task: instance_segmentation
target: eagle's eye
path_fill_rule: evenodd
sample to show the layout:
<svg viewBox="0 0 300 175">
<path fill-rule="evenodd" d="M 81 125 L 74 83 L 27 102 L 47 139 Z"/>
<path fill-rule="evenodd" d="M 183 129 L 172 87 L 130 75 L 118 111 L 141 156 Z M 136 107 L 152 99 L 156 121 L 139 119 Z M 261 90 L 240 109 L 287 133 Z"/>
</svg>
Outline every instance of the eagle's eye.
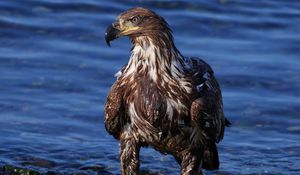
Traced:
<svg viewBox="0 0 300 175">
<path fill-rule="evenodd" d="M 135 24 L 139 22 L 140 21 L 140 17 L 138 16 L 136 16 L 132 18 L 131 17 L 130 21 Z"/>
</svg>

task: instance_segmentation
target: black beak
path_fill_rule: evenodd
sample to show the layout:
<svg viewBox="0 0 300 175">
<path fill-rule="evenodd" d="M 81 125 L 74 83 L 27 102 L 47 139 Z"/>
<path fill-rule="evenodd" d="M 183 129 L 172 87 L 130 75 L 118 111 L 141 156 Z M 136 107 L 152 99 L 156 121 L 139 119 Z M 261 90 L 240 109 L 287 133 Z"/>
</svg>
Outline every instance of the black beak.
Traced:
<svg viewBox="0 0 300 175">
<path fill-rule="evenodd" d="M 119 37 L 120 37 L 120 30 L 116 29 L 112 23 L 111 25 L 107 27 L 105 35 L 105 39 L 108 46 L 110 46 L 110 41 L 111 41 Z"/>
</svg>

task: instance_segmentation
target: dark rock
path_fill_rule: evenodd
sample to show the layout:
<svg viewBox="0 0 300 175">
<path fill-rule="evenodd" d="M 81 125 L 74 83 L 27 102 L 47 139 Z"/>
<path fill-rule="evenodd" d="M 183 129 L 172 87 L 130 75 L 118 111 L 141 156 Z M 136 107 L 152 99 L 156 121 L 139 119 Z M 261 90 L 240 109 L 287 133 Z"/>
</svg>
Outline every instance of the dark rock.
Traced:
<svg viewBox="0 0 300 175">
<path fill-rule="evenodd" d="M 39 172 L 35 171 L 25 168 L 18 167 L 10 165 L 5 165 L 4 167 L 3 165 L 1 172 L 0 170 L 0 174 L 7 175 L 42 175 Z"/>
</svg>

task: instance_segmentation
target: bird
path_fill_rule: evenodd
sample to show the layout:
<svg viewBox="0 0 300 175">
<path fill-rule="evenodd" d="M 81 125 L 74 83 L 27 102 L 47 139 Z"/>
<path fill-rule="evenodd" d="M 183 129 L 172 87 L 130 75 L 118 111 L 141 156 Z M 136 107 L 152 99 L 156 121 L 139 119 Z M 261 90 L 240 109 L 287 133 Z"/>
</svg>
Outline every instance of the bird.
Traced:
<svg viewBox="0 0 300 175">
<path fill-rule="evenodd" d="M 104 106 L 104 124 L 107 132 L 120 141 L 121 175 L 139 175 L 139 156 L 141 147 L 150 147 L 164 154 L 172 155 L 180 166 L 180 175 L 195 175 L 202 174 L 202 168 L 208 170 L 214 170 L 219 168 L 219 158 L 216 144 L 223 140 L 225 127 L 231 124 L 224 114 L 221 90 L 210 65 L 200 58 L 194 57 L 184 57 L 175 45 L 171 29 L 165 19 L 150 9 L 139 7 L 135 7 L 122 12 L 107 28 L 105 34 L 105 42 L 110 46 L 111 41 L 124 36 L 129 37 L 132 45 L 129 61 L 116 75 L 116 80 L 111 87 Z"/>
</svg>

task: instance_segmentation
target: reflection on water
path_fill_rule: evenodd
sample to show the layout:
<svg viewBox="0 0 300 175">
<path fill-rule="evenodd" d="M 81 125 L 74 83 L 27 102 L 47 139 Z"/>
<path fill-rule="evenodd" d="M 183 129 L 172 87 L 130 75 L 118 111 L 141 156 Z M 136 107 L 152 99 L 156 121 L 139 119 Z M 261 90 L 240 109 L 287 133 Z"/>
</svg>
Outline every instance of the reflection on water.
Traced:
<svg viewBox="0 0 300 175">
<path fill-rule="evenodd" d="M 110 86 L 114 80 L 113 74 L 128 61 L 130 45 L 128 39 L 121 39 L 113 43 L 113 47 L 107 48 L 103 38 L 105 27 L 112 22 L 117 14 L 130 7 L 139 6 L 149 7 L 166 18 L 173 30 L 177 46 L 185 56 L 200 56 L 212 65 L 223 89 L 225 112 L 233 123 L 233 127 L 227 130 L 226 136 L 220 146 L 221 167 L 219 171 L 205 173 L 215 174 L 300 174 L 300 150 L 299 145 L 300 123 L 299 119 L 300 113 L 300 68 L 299 56 L 300 52 L 300 3 L 290 0 L 264 1 L 239 0 L 201 1 L 197 2 L 191 1 L 115 1 L 77 0 L 73 1 L 59 0 L 44 0 L 16 1 L 2 0 L 0 4 L 0 83 L 0 138 L 0 174 L 15 172 L 21 174 L 29 171 L 33 174 L 119 174 L 118 142 L 106 133 L 103 126 L 103 104 Z M 141 155 L 143 174 L 178 174 L 179 167 L 172 157 L 160 154 L 150 149 L 143 149 Z"/>
</svg>

